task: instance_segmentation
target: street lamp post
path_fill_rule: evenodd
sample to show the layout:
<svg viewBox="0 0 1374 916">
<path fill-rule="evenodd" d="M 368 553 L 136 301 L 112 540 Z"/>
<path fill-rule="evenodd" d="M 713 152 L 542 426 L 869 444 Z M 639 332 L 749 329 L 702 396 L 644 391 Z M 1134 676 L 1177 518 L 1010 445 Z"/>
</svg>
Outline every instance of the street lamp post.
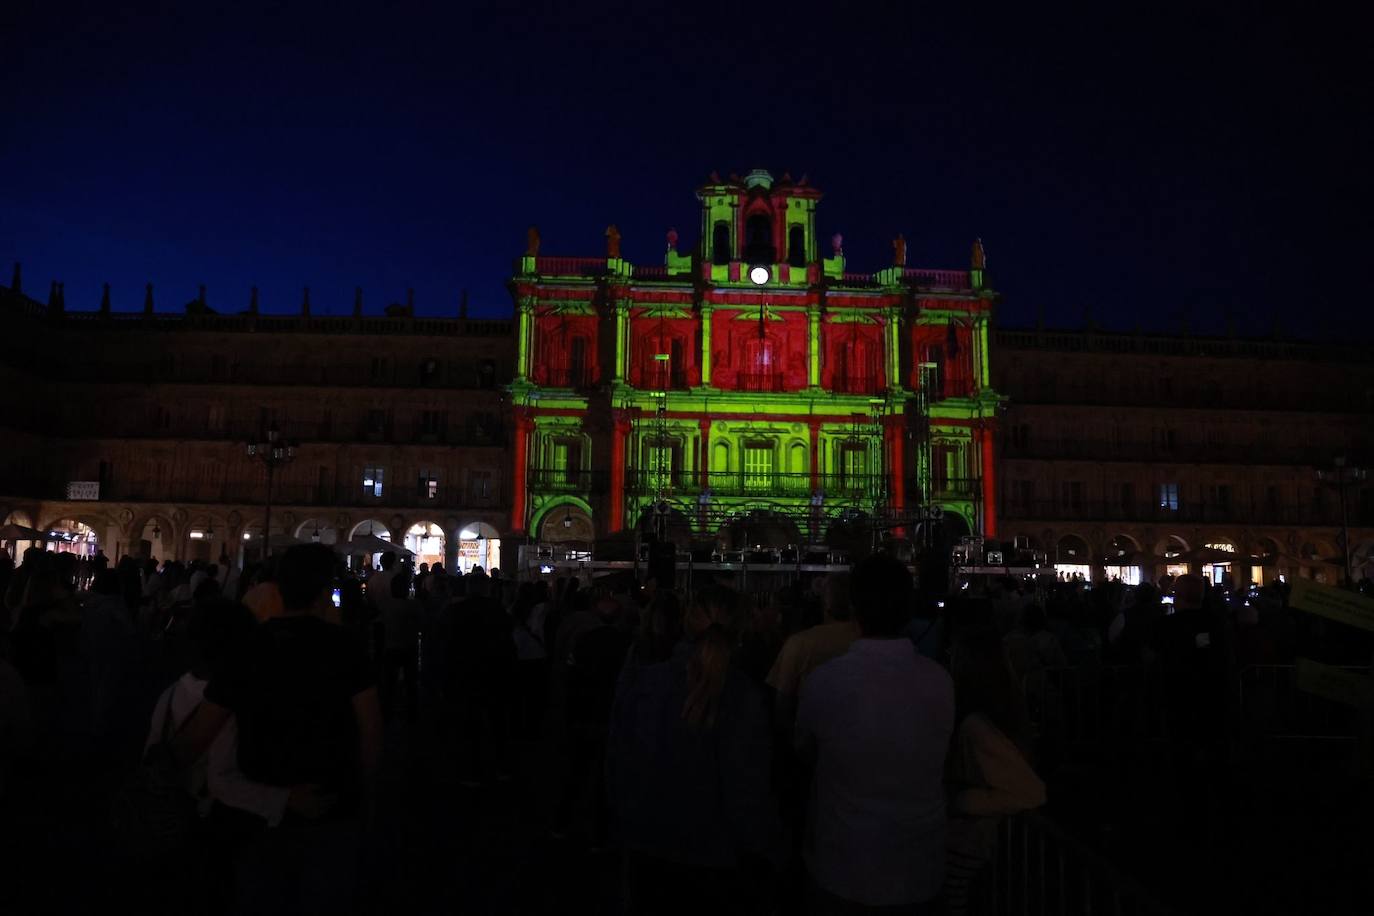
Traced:
<svg viewBox="0 0 1374 916">
<path fill-rule="evenodd" d="M 1317 470 L 1318 481 L 1333 484 L 1337 488 L 1341 517 L 1341 545 L 1344 577 L 1347 584 L 1353 584 L 1353 576 L 1351 568 L 1351 554 L 1349 541 L 1348 510 L 1346 498 L 1346 481 L 1357 482 L 1365 479 L 1367 471 L 1362 468 L 1347 467 L 1345 456 L 1337 456 L 1334 461 L 1334 470 Z"/>
<path fill-rule="evenodd" d="M 272 486 L 276 468 L 290 463 L 295 457 L 297 445 L 294 441 L 282 439 L 279 431 L 274 426 L 266 430 L 263 441 L 246 443 L 246 454 L 251 459 L 257 459 L 265 465 L 267 473 L 267 485 L 265 507 L 263 558 L 269 556 L 271 551 L 270 536 L 270 526 L 272 506 Z"/>
</svg>

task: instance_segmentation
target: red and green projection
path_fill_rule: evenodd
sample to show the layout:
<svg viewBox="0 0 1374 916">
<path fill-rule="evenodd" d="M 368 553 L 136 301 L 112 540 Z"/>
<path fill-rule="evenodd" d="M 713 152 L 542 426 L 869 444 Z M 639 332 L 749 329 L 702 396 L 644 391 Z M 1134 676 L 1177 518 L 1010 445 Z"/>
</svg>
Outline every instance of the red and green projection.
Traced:
<svg viewBox="0 0 1374 916">
<path fill-rule="evenodd" d="M 517 305 L 518 364 L 512 391 L 516 420 L 512 530 L 547 542 L 596 541 L 651 529 L 684 540 L 734 546 L 826 543 L 836 525 L 864 524 L 893 538 L 910 537 L 923 509 L 941 507 L 954 526 L 994 536 L 993 430 L 999 398 L 988 386 L 987 327 L 994 294 L 986 285 L 981 244 L 975 243 L 970 270 L 908 269 L 904 239 L 894 239 L 892 265 L 874 274 L 847 273 L 841 236 L 818 242 L 815 217 L 821 193 L 806 183 L 756 170 L 744 177 L 712 178 L 699 190 L 701 233 L 694 251 L 679 253 L 677 231 L 669 231 L 663 264 L 634 265 L 621 258 L 619 229 L 607 227 L 605 257 L 546 256 L 535 228 L 511 284 Z"/>
</svg>

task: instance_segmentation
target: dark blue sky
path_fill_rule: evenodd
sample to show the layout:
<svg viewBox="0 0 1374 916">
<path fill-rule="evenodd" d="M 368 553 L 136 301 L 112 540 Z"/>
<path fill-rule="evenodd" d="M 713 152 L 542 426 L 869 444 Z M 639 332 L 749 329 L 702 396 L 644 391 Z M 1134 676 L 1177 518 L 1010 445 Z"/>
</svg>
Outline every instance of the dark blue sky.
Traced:
<svg viewBox="0 0 1374 916">
<path fill-rule="evenodd" d="M 316 312 L 351 310 L 353 286 L 362 285 L 370 312 L 414 289 L 421 314 L 452 314 L 464 287 L 479 314 L 509 311 L 504 284 L 530 223 L 541 226 L 546 254 L 601 254 L 605 225 L 619 223 L 627 257 L 657 264 L 670 225 L 695 244 L 698 228 L 693 190 L 711 170 L 806 173 L 826 195 L 819 212 L 822 237 L 842 231 L 852 270 L 883 267 L 895 232 L 907 235 L 911 266 L 964 267 L 973 236 L 983 236 L 1005 323 L 1082 324 L 1085 306 L 1107 327 L 1222 329 L 1229 308 L 1240 330 L 1267 334 L 1278 310 L 1288 331 L 1317 336 L 1369 325 L 1361 274 L 1371 246 L 1371 103 L 1364 61 L 1369 22 L 1165 7 L 1101 5 L 1059 14 L 1033 3 L 1018 13 L 854 4 L 495 4 L 396 5 L 355 12 L 281 4 L 22 4 L 1 10 L 0 259 L 24 262 L 26 290 L 44 297 L 51 278 L 65 281 L 69 308 L 96 308 L 102 280 L 111 281 L 116 309 L 141 308 L 143 283 L 154 281 L 159 309 L 179 308 L 205 282 L 212 308 L 239 311 L 257 283 L 265 310 L 294 311 L 308 283 Z"/>
</svg>

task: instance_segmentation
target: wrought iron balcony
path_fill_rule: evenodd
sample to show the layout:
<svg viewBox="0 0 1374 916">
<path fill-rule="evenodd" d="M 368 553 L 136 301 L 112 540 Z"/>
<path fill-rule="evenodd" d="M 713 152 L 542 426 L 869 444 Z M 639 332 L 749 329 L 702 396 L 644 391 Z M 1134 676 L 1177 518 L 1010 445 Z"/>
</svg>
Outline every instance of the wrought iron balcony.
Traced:
<svg viewBox="0 0 1374 916">
<path fill-rule="evenodd" d="M 738 389 L 743 391 L 756 392 L 784 392 L 785 388 L 784 376 L 781 372 L 763 373 L 747 373 L 741 372 L 738 376 Z"/>
</svg>

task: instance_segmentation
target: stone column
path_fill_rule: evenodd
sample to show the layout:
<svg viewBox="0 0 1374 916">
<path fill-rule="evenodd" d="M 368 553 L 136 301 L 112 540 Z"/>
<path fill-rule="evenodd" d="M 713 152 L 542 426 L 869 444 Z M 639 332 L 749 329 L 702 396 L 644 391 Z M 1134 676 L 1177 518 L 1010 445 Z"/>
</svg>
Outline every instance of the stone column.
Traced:
<svg viewBox="0 0 1374 916">
<path fill-rule="evenodd" d="M 700 356 L 701 378 L 700 384 L 704 387 L 709 387 L 711 383 L 712 357 L 712 324 L 711 320 L 713 308 L 708 305 L 703 305 L 700 310 L 701 320 L 701 352 Z"/>
<path fill-rule="evenodd" d="M 616 411 L 613 415 L 613 426 L 608 517 L 605 529 L 609 535 L 624 529 L 624 501 L 626 478 L 626 442 L 630 432 L 630 423 L 622 411 Z"/>
</svg>

